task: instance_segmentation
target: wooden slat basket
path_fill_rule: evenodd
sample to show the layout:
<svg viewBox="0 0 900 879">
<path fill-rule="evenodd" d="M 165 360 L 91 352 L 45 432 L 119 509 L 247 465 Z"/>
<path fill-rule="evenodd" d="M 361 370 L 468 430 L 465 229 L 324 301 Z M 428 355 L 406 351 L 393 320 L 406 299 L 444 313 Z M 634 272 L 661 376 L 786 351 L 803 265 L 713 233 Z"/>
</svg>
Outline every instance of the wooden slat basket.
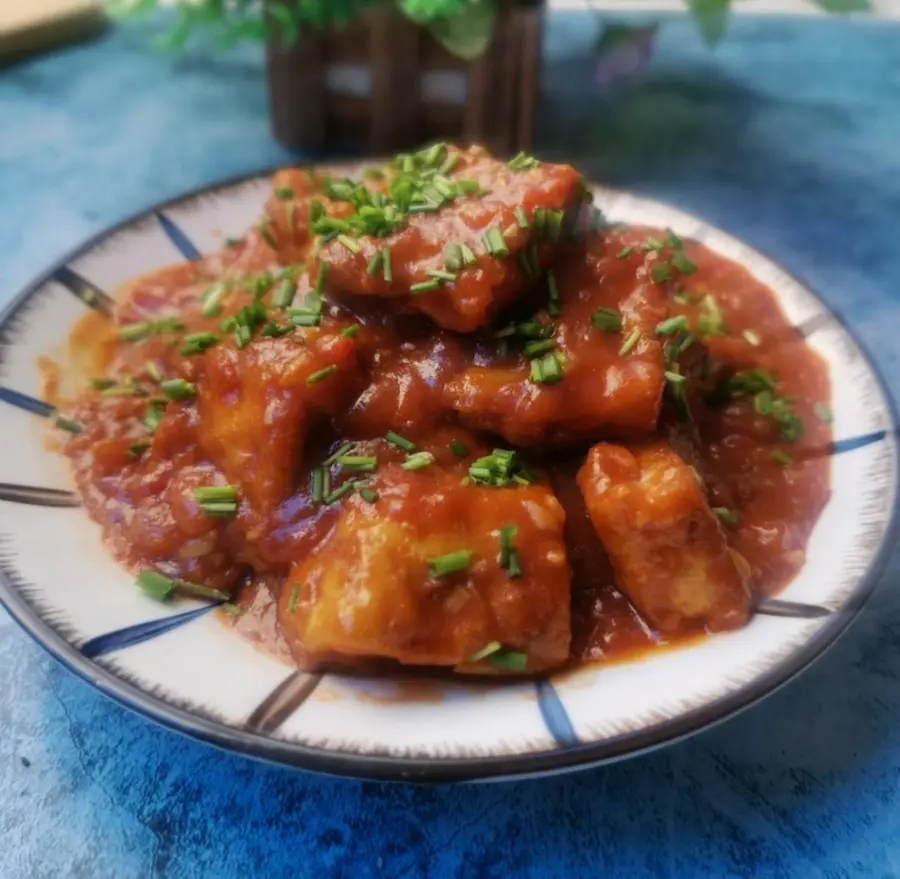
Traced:
<svg viewBox="0 0 900 879">
<path fill-rule="evenodd" d="M 501 4 L 491 44 L 484 55 L 470 63 L 453 56 L 425 30 L 391 9 L 376 11 L 344 29 L 305 33 L 296 44 L 285 49 L 277 36 L 270 39 L 267 52 L 269 92 L 274 138 L 290 149 L 317 152 L 340 144 L 364 144 L 372 154 L 386 153 L 437 139 L 483 144 L 500 156 L 530 147 L 539 83 L 543 12 L 541 3 L 524 5 L 512 2 Z"/>
</svg>

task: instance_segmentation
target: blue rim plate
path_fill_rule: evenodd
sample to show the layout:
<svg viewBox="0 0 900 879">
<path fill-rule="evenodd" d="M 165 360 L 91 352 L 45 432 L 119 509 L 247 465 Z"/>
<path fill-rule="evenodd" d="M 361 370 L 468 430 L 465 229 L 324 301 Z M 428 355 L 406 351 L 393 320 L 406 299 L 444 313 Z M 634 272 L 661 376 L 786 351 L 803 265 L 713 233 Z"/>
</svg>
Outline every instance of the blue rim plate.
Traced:
<svg viewBox="0 0 900 879">
<path fill-rule="evenodd" d="M 40 439 L 53 409 L 40 401 L 35 357 L 45 354 L 65 364 L 67 331 L 85 308 L 108 309 L 108 292 L 133 276 L 218 248 L 224 235 L 240 234 L 256 219 L 266 192 L 266 171 L 194 191 L 121 222 L 72 251 L 20 294 L 0 317 L 0 512 L 0 601 L 23 628 L 69 669 L 120 703 L 172 729 L 223 748 L 289 766 L 359 778 L 445 782 L 532 776 L 591 766 L 644 752 L 708 727 L 753 704 L 799 673 L 843 632 L 873 590 L 898 532 L 897 413 L 879 370 L 844 321 L 803 285 L 755 250 L 691 216 L 662 204 L 605 188 L 595 187 L 596 202 L 611 219 L 670 227 L 745 266 L 773 289 L 787 315 L 831 366 L 835 439 L 831 451 L 832 497 L 814 532 L 802 571 L 776 600 L 763 603 L 748 628 L 628 663 L 588 667 L 542 680 L 500 685 L 424 678 L 371 680 L 296 672 L 259 652 L 229 631 L 211 608 L 193 602 L 161 607 L 134 590 L 129 577 L 104 554 L 98 529 L 79 508 L 62 461 Z"/>
</svg>

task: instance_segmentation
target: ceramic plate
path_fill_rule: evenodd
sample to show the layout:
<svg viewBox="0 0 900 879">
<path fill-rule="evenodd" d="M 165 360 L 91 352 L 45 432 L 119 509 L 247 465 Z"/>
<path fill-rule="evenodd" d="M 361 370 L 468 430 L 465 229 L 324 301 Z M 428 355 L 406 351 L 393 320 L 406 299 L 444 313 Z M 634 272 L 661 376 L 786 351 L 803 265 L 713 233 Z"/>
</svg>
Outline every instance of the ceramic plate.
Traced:
<svg viewBox="0 0 900 879">
<path fill-rule="evenodd" d="M 81 247 L 18 297 L 0 320 L 0 598 L 18 623 L 69 668 L 118 701 L 174 729 L 225 748 L 298 767 L 369 778 L 455 781 L 546 773 L 621 758 L 694 732 L 754 702 L 800 671 L 844 629 L 872 590 L 895 531 L 898 469 L 894 408 L 875 367 L 847 328 L 813 293 L 756 251 L 685 213 L 627 194 L 598 187 L 595 201 L 610 219 L 669 227 L 742 264 L 775 292 L 785 313 L 831 366 L 835 438 L 831 469 L 833 494 L 814 531 L 804 569 L 775 601 L 764 603 L 747 628 L 627 663 L 585 667 L 559 676 L 502 685 L 415 679 L 372 680 L 297 672 L 260 653 L 225 627 L 208 607 L 187 601 L 168 607 L 145 597 L 103 550 L 99 529 L 78 507 L 63 460 L 45 446 L 42 422 L 53 410 L 38 399 L 39 378 L 34 359 L 57 349 L 85 308 L 108 306 L 105 292 L 138 274 L 221 247 L 223 236 L 239 236 L 258 216 L 269 187 L 264 174 L 195 193 L 129 220 Z"/>
</svg>

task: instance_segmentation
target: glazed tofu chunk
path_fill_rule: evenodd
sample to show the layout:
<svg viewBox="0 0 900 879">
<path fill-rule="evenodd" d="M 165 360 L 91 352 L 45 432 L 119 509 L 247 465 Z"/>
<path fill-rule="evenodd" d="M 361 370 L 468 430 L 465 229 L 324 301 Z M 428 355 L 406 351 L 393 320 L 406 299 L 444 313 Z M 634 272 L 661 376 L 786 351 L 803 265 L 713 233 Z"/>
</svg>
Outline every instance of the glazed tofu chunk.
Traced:
<svg viewBox="0 0 900 879">
<path fill-rule="evenodd" d="M 667 635 L 699 627 L 712 631 L 734 629 L 747 623 L 751 599 L 742 573 L 747 565 L 730 550 L 716 516 L 710 508 L 696 473 L 667 444 L 655 442 L 628 448 L 605 443 L 593 446 L 577 477 L 595 529 L 612 562 L 617 585 L 652 627 Z"/>
<path fill-rule="evenodd" d="M 316 416 L 335 412 L 342 403 L 342 393 L 357 371 L 353 340 L 312 330 L 305 338 L 260 339 L 242 350 L 226 343 L 210 349 L 203 355 L 202 373 L 197 384 L 197 433 L 200 447 L 259 512 L 270 511 L 292 493 L 301 461 L 305 436 Z"/>
<path fill-rule="evenodd" d="M 498 488 L 461 484 L 458 472 L 435 465 L 411 473 L 394 463 L 378 470 L 371 487 L 378 499 L 355 492 L 345 497 L 337 524 L 315 552 L 296 561 L 280 594 L 279 622 L 298 663 L 308 667 L 321 660 L 345 662 L 350 658 L 389 658 L 408 665 L 449 666 L 468 673 L 531 673 L 561 665 L 568 657 L 570 637 L 570 574 L 563 537 L 564 512 L 549 489 L 538 485 Z"/>
<path fill-rule="evenodd" d="M 516 445 L 558 444 L 595 439 L 602 435 L 628 438 L 653 432 L 659 415 L 665 381 L 664 340 L 655 330 L 669 315 L 668 302 L 661 288 L 617 255 L 622 246 L 617 232 L 595 236 L 560 258 L 554 271 L 558 297 L 558 318 L 542 312 L 535 319 L 506 328 L 511 356 L 498 356 L 492 364 L 472 367 L 449 381 L 444 392 L 445 405 L 457 411 L 468 428 L 497 432 Z M 558 378 L 553 381 L 535 379 L 534 362 L 542 357 L 557 358 Z M 529 360 L 529 345 L 549 349 Z"/>
<path fill-rule="evenodd" d="M 564 217 L 578 211 L 584 196 L 582 178 L 571 166 L 536 163 L 515 169 L 488 156 L 480 147 L 463 151 L 440 147 L 399 160 L 391 170 L 385 204 L 363 204 L 357 194 L 358 216 L 370 216 L 366 211 L 402 217 L 387 235 L 360 234 L 350 225 L 339 238 L 340 223 L 334 225 L 335 232 L 310 264 L 311 279 L 326 271 L 330 291 L 399 300 L 406 309 L 424 313 L 442 328 L 469 333 L 488 323 L 497 310 L 515 299 L 550 261 L 560 245 Z M 529 249 L 529 271 L 524 268 L 518 255 Z"/>
</svg>

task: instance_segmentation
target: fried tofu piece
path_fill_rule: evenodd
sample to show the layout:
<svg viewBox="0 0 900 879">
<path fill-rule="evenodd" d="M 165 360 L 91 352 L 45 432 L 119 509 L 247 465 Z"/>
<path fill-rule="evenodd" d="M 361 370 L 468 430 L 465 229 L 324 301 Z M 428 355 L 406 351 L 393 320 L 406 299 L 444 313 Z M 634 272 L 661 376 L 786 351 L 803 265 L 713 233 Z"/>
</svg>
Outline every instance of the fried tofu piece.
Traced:
<svg viewBox="0 0 900 879">
<path fill-rule="evenodd" d="M 558 247 L 561 216 L 577 210 L 585 196 L 581 176 L 569 165 L 541 164 L 515 172 L 505 163 L 491 158 L 479 147 L 462 151 L 452 149 L 440 156 L 456 156 L 454 165 L 444 178 L 452 186 L 464 180 L 472 184 L 472 192 L 450 200 L 431 212 L 411 213 L 401 227 L 386 237 L 359 236 L 351 249 L 338 239 L 325 244 L 310 265 L 310 277 L 317 277 L 320 262 L 326 263 L 330 291 L 400 300 L 405 308 L 425 314 L 442 328 L 469 333 L 485 325 L 498 310 L 512 301 L 530 285 L 530 277 L 548 265 Z M 448 272 L 448 244 L 464 245 L 471 253 L 473 261 L 449 267 L 456 280 L 432 276 L 431 272 Z M 534 269 L 527 274 L 516 256 L 534 243 Z M 502 235 L 502 253 L 486 250 L 485 234 Z M 390 253 L 390 273 L 381 264 L 369 271 L 373 259 L 380 259 L 386 247 Z M 549 231 L 536 228 L 535 214 L 552 214 Z M 438 289 L 417 291 L 412 287 L 431 282 Z"/>
<path fill-rule="evenodd" d="M 369 503 L 356 491 L 346 497 L 335 528 L 315 552 L 295 562 L 279 598 L 279 622 L 297 662 L 308 667 L 318 661 L 345 661 L 349 658 L 389 658 L 404 664 L 448 666 L 470 673 L 501 673 L 509 670 L 473 657 L 490 645 L 527 655 L 527 662 L 511 671 L 531 673 L 561 665 L 568 657 L 570 638 L 570 575 L 563 536 L 564 513 L 550 490 L 542 486 L 494 488 L 460 484 L 459 472 L 434 465 L 411 473 L 392 463 L 378 470 L 372 485 L 379 499 Z M 500 563 L 502 527 L 511 525 L 517 530 L 512 542 L 518 553 L 521 576 L 515 577 Z M 471 553 L 468 566 L 440 577 L 429 566 L 435 558 L 462 551 Z"/>
<path fill-rule="evenodd" d="M 720 523 L 709 506 L 696 473 L 666 443 L 652 442 L 627 448 L 605 443 L 593 446 L 577 477 L 593 524 L 610 557 L 616 577 L 616 584 L 651 626 L 666 634 L 702 627 L 710 631 L 734 629 L 747 623 L 750 611 L 750 594 L 745 582 L 746 562 L 730 550 Z"/>
<path fill-rule="evenodd" d="M 311 330 L 305 338 L 259 339 L 243 350 L 224 343 L 205 352 L 197 390 L 198 440 L 202 449 L 259 512 L 269 511 L 291 494 L 302 458 L 304 437 L 316 415 L 333 414 L 343 403 L 343 392 L 356 376 L 355 346 L 353 340 Z"/>
<path fill-rule="evenodd" d="M 560 316 L 553 320 L 545 313 L 537 316 L 537 323 L 554 328 L 548 338 L 556 343 L 555 351 L 562 356 L 562 378 L 552 384 L 532 381 L 529 361 L 521 355 L 470 368 L 447 383 L 444 393 L 445 404 L 456 411 L 468 427 L 498 433 L 516 445 L 559 444 L 596 438 L 601 435 L 629 438 L 653 432 L 659 415 L 665 380 L 663 341 L 654 331 L 669 315 L 668 301 L 660 287 L 616 255 L 621 250 L 619 233 L 611 232 L 589 238 L 583 246 L 569 250 L 559 261 L 554 271 L 559 296 Z M 621 331 L 612 331 L 593 325 L 592 316 L 603 308 L 621 317 Z"/>
</svg>

